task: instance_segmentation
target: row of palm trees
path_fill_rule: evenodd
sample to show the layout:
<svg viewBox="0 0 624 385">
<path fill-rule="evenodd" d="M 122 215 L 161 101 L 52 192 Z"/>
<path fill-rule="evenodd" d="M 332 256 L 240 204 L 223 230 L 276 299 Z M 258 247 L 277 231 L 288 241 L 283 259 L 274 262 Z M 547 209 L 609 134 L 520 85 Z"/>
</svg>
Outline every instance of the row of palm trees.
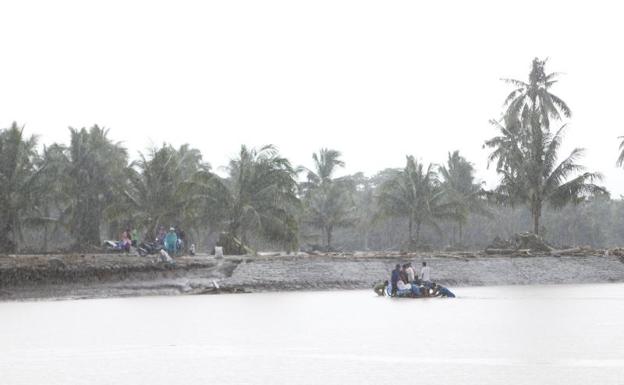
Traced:
<svg viewBox="0 0 624 385">
<path fill-rule="evenodd" d="M 72 236 L 74 249 L 98 247 L 103 228 L 113 234 L 130 225 L 141 229 L 147 238 L 153 238 L 160 224 L 176 224 L 197 234 L 203 231 L 223 231 L 247 247 L 252 239 L 260 239 L 294 251 L 302 241 L 316 241 L 314 235 L 320 232 L 324 249 L 332 249 L 332 235 L 337 228 L 352 227 L 370 228 L 383 217 L 404 217 L 409 224 L 408 240 L 412 240 L 414 231 L 418 244 L 421 226 L 427 225 L 439 230 L 439 220 L 455 220 L 462 226 L 470 212 L 476 212 L 484 201 L 481 186 L 474 182 L 474 167 L 456 152 L 449 155 L 448 164 L 439 168 L 440 176 L 431 164 L 426 169 L 409 155 L 405 169 L 388 169 L 369 179 L 360 174 L 336 177 L 336 171 L 345 164 L 339 151 L 324 148 L 312 155 L 312 168 L 294 167 L 271 145 L 253 149 L 242 146 L 238 155 L 227 166 L 227 177 L 221 177 L 214 173 L 199 151 L 186 145 L 177 148 L 167 145 L 152 149 L 129 164 L 126 149 L 108 137 L 108 131 L 97 126 L 86 129 L 70 129 L 69 145 L 55 144 L 36 151 L 36 137 L 24 137 L 23 128 L 14 125 L 0 132 L 1 170 L 0 196 L 1 218 L 0 248 L 4 251 L 14 251 L 21 242 L 23 227 L 40 227 L 47 235 L 61 229 Z M 367 190 L 367 205 L 357 204 Z M 358 208 L 369 207 L 369 212 L 359 212 Z M 299 182 L 302 173 L 306 178 Z"/>
<path fill-rule="evenodd" d="M 71 235 L 73 248 L 98 247 L 103 228 L 111 234 L 130 224 L 143 230 L 146 237 L 153 237 L 160 224 L 177 224 L 199 237 L 202 232 L 221 232 L 247 247 L 257 238 L 292 251 L 303 242 L 311 243 L 319 233 L 324 248 L 331 249 L 334 231 L 342 227 L 353 227 L 366 236 L 379 221 L 389 218 L 405 220 L 408 249 L 421 244 L 421 230 L 425 225 L 441 233 L 440 222 L 453 222 L 458 234 L 457 242 L 461 244 L 463 229 L 470 215 L 492 216 L 489 204 L 529 207 L 533 220 L 533 231 L 538 234 L 544 204 L 555 208 L 578 202 L 591 195 L 606 194 L 605 189 L 595 184 L 601 175 L 585 171 L 577 162 L 584 150 L 576 149 L 561 162 L 557 160 L 565 126 L 563 119 L 570 118 L 571 112 L 566 103 L 550 91 L 558 74 L 545 74 L 545 60 L 534 59 L 528 82 L 505 80 L 516 86 L 506 99 L 502 118 L 490 121 L 499 131 L 499 135 L 485 142 L 484 146 L 492 150 L 489 159 L 501 177 L 500 184 L 490 192 L 474 179 L 474 166 L 455 150 L 442 166 L 421 163 L 407 155 L 405 168 L 387 169 L 367 179 L 361 173 L 336 178 L 337 171 L 345 165 L 338 150 L 323 149 L 312 155 L 312 168 L 295 167 L 272 145 L 256 148 L 242 146 L 237 156 L 228 163 L 226 178 L 215 174 L 200 152 L 186 145 L 176 148 L 166 144 L 141 155 L 130 163 L 125 147 L 109 138 L 108 131 L 97 126 L 70 130 L 70 144 L 53 144 L 38 151 L 36 136 L 26 137 L 17 123 L 0 132 L 0 251 L 14 251 L 21 242 L 24 227 L 38 227 L 43 229 L 45 239 L 60 228 Z M 561 124 L 560 128 L 552 130 L 554 124 Z"/>
</svg>

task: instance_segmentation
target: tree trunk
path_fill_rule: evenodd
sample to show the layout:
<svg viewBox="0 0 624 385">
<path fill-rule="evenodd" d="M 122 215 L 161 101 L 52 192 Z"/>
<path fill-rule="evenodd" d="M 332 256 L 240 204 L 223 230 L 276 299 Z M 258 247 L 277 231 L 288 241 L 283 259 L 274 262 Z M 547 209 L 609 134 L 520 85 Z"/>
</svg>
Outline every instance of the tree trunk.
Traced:
<svg viewBox="0 0 624 385">
<path fill-rule="evenodd" d="M 537 203 L 535 203 L 532 212 L 534 229 L 533 230 L 534 234 L 539 235 L 539 225 L 541 214 L 541 206 Z"/>
<path fill-rule="evenodd" d="M 408 223 L 408 242 L 412 243 L 411 242 L 412 240 L 413 226 L 413 220 L 410 216 Z"/>
<path fill-rule="evenodd" d="M 451 244 L 452 246 L 456 245 L 456 230 L 457 230 L 455 226 L 453 224 L 452 229 L 452 233 Z"/>
<path fill-rule="evenodd" d="M 44 231 L 43 248 L 43 252 L 46 253 L 47 253 L 48 249 L 48 236 L 49 238 L 48 231 L 48 222 L 44 223 Z"/>
<path fill-rule="evenodd" d="M 416 244 L 419 245 L 420 243 L 420 233 L 421 223 L 418 221 L 416 225 Z"/>
<path fill-rule="evenodd" d="M 331 250 L 332 232 L 332 228 L 331 227 L 327 227 L 326 230 L 326 250 L 329 251 Z"/>
<path fill-rule="evenodd" d="M 459 221 L 459 244 L 463 244 L 463 226 L 461 221 Z"/>
</svg>

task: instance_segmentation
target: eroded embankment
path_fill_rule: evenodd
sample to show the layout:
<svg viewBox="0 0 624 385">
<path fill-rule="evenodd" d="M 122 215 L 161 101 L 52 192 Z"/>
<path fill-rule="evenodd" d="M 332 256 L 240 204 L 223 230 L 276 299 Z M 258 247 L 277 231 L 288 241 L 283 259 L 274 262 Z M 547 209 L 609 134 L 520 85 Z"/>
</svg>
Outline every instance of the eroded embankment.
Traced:
<svg viewBox="0 0 624 385">
<path fill-rule="evenodd" d="M 370 288 L 377 281 L 386 279 L 395 264 L 410 261 L 417 265 L 426 260 L 432 269 L 432 279 L 449 286 L 581 283 L 624 282 L 624 264 L 620 257 L 610 256 L 544 256 L 522 257 L 494 256 L 481 257 L 445 256 L 404 257 L 312 256 L 232 257 L 219 259 L 209 256 L 185 257 L 177 258 L 175 266 L 159 262 L 154 258 L 120 255 L 97 255 L 93 256 L 30 256 L 0 257 L 0 299 L 81 298 L 137 295 L 194 294 L 240 291 L 313 290 Z M 215 281 L 220 289 L 215 291 Z"/>
</svg>

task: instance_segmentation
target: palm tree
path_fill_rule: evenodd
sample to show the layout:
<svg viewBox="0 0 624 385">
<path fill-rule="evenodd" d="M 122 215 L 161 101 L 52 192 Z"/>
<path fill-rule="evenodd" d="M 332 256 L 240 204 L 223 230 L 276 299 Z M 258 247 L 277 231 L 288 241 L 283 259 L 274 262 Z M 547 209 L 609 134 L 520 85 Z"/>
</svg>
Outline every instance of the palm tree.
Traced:
<svg viewBox="0 0 624 385">
<path fill-rule="evenodd" d="M 550 119 L 561 120 L 562 117 L 571 118 L 571 111 L 567 104 L 561 99 L 550 91 L 551 87 L 558 82 L 557 78 L 558 73 L 545 74 L 545 67 L 547 59 L 541 60 L 535 58 L 532 63 L 532 68 L 530 72 L 528 82 L 512 79 L 502 79 L 516 87 L 507 97 L 505 101 L 506 110 L 504 116 L 507 126 L 511 126 L 513 121 L 522 121 L 524 127 L 534 126 L 534 128 L 543 127 L 548 130 L 550 126 Z"/>
<path fill-rule="evenodd" d="M 504 165 L 496 170 L 503 176 L 500 184 L 493 193 L 499 202 L 510 205 L 525 204 L 529 206 L 533 222 L 533 233 L 538 234 L 541 214 L 545 203 L 556 209 L 571 203 L 578 203 L 588 196 L 595 194 L 607 194 L 605 189 L 595 184 L 601 177 L 600 173 L 585 172 L 584 167 L 576 162 L 582 157 L 584 150 L 580 148 L 574 149 L 566 159 L 557 164 L 558 151 L 561 144 L 565 126 L 563 126 L 553 135 L 548 133 L 535 137 L 532 132 L 526 132 L 522 135 L 508 140 L 516 142 L 513 147 L 516 154 L 510 157 L 506 150 L 500 148 L 502 141 L 494 140 L 486 141 L 486 146 L 494 149 L 489 158 L 500 160 L 500 156 L 505 156 Z"/>
<path fill-rule="evenodd" d="M 39 160 L 41 172 L 36 182 L 36 186 L 42 193 L 37 195 L 33 206 L 34 214 L 28 218 L 28 225 L 33 226 L 37 226 L 43 230 L 43 243 L 42 247 L 43 251 L 48 251 L 48 241 L 56 235 L 58 231 L 66 227 L 59 215 L 67 205 L 69 198 L 66 193 L 65 178 L 61 176 L 66 175 L 67 160 L 66 155 L 67 147 L 57 144 L 52 145 L 43 147 Z"/>
<path fill-rule="evenodd" d="M 325 241 L 325 248 L 329 251 L 332 247 L 332 235 L 335 228 L 349 226 L 354 223 L 354 207 L 352 196 L 354 189 L 354 184 L 351 178 L 334 178 L 334 173 L 338 167 L 344 167 L 345 163 L 340 159 L 341 155 L 339 151 L 328 149 L 321 149 L 318 153 L 314 153 L 312 157 L 314 161 L 314 170 L 308 170 L 307 181 L 301 185 L 305 199 L 305 221 L 312 226 L 321 230 Z"/>
<path fill-rule="evenodd" d="M 25 137 L 22 129 L 14 122 L 9 129 L 0 130 L 0 252 L 15 252 L 17 248 L 17 243 L 25 217 L 35 209 L 34 202 L 42 194 L 43 190 L 37 187 L 37 179 L 42 169 L 38 164 L 38 155 L 36 151 L 36 136 Z"/>
<path fill-rule="evenodd" d="M 355 224 L 357 232 L 362 237 L 362 246 L 363 250 L 369 250 L 369 239 L 375 225 L 379 219 L 377 203 L 375 193 L 377 180 L 375 177 L 369 178 L 365 177 L 362 173 L 357 173 L 351 177 L 355 185 L 354 201 L 356 218 Z"/>
<path fill-rule="evenodd" d="M 108 137 L 108 131 L 95 125 L 88 130 L 84 128 L 78 129 L 70 128 L 71 141 L 60 164 L 55 167 L 59 172 L 58 177 L 61 181 L 66 199 L 66 204 L 59 220 L 66 224 L 74 238 L 76 248 L 84 249 L 95 246 L 99 246 L 101 225 L 105 219 L 104 215 L 107 207 L 114 202 L 120 199 L 126 179 L 127 159 L 127 151 L 118 143 L 112 142 Z"/>
<path fill-rule="evenodd" d="M 138 160 L 132 163 L 128 170 L 128 184 L 125 194 L 127 198 L 122 204 L 109 209 L 117 211 L 116 217 L 125 216 L 125 220 L 145 229 L 147 238 L 154 239 L 158 225 L 178 225 L 189 230 L 209 222 L 213 224 L 220 218 L 209 212 L 217 203 L 216 191 L 221 185 L 216 176 L 210 172 L 210 165 L 202 161 L 202 156 L 199 150 L 191 148 L 186 144 L 177 149 L 165 144 L 160 148 L 152 148 L 147 155 L 140 154 Z"/>
<path fill-rule="evenodd" d="M 408 244 L 412 245 L 413 237 L 413 228 L 416 224 L 416 245 L 420 243 L 420 233 L 422 224 L 431 226 L 439 232 L 438 219 L 451 218 L 451 205 L 443 201 L 443 191 L 439 182 L 438 177 L 431 163 L 426 169 L 411 156 L 407 156 L 407 160 L 405 168 L 401 170 L 392 170 L 386 181 L 382 183 L 379 189 L 378 201 L 384 215 L 408 218 Z"/>
<path fill-rule="evenodd" d="M 619 149 L 620 153 L 617 160 L 616 164 L 619 168 L 620 167 L 623 165 L 624 165 L 624 136 L 617 137 L 622 140 L 619 146 Z"/>
<path fill-rule="evenodd" d="M 447 163 L 439 168 L 440 173 L 443 179 L 442 185 L 447 202 L 453 204 L 454 220 L 456 221 L 459 233 L 459 242 L 461 245 L 463 238 L 463 227 L 466 223 L 470 213 L 474 213 L 482 215 L 489 215 L 488 211 L 485 207 L 485 203 L 483 199 L 484 192 L 480 183 L 475 183 L 474 172 L 474 166 L 459 154 L 459 150 L 448 154 Z M 453 236 L 453 244 L 455 242 L 454 231 Z"/>
<path fill-rule="evenodd" d="M 229 236 L 240 240 L 243 246 L 247 246 L 250 234 L 279 244 L 292 250 L 298 245 L 298 225 L 296 217 L 300 204 L 297 193 L 296 171 L 287 159 L 280 156 L 276 148 L 270 144 L 257 149 L 252 149 L 242 146 L 239 155 L 230 161 L 228 168 L 229 177 L 225 182 L 227 189 L 225 200 L 227 216 L 227 226 Z"/>
</svg>

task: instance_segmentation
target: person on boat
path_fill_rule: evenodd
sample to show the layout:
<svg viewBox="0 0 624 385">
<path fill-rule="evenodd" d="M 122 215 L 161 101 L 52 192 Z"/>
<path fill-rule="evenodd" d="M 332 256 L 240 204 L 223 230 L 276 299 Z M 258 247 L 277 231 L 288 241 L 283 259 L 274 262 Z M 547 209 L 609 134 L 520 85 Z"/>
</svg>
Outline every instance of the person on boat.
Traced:
<svg viewBox="0 0 624 385">
<path fill-rule="evenodd" d="M 391 291 L 391 295 L 395 295 L 397 291 L 397 282 L 399 281 L 400 277 L 400 272 L 401 268 L 400 264 L 397 264 L 392 272 L 391 277 L 391 287 L 392 285 Z"/>
<path fill-rule="evenodd" d="M 434 283 L 433 286 L 433 291 L 432 296 L 439 296 L 444 297 L 455 298 L 456 296 L 447 288 L 438 284 Z"/>
<path fill-rule="evenodd" d="M 164 247 L 166 250 L 170 255 L 175 255 L 177 251 L 178 243 L 178 238 L 174 228 L 172 226 L 169 231 L 164 238 Z"/>
<path fill-rule="evenodd" d="M 415 280 L 416 276 L 416 274 L 414 268 L 413 268 L 411 263 L 407 263 L 406 271 L 408 282 L 413 284 Z"/>
<path fill-rule="evenodd" d="M 416 296 L 416 297 L 420 296 L 420 289 L 418 286 L 410 284 L 411 283 L 406 283 L 402 280 L 397 281 L 397 294 L 400 296 Z"/>
<path fill-rule="evenodd" d="M 407 269 L 408 265 L 407 264 L 403 264 L 400 273 L 400 279 L 404 281 L 406 283 L 410 282 L 408 278 Z"/>
<path fill-rule="evenodd" d="M 426 262 L 422 262 L 422 266 L 420 276 L 423 286 L 430 288 L 431 288 L 432 284 L 431 277 L 430 279 L 431 272 L 430 267 L 427 266 Z"/>
<path fill-rule="evenodd" d="M 374 290 L 377 295 L 380 296 L 385 296 L 386 290 L 387 285 L 388 287 L 388 280 L 384 280 L 386 281 L 380 282 L 374 286 Z"/>
</svg>

